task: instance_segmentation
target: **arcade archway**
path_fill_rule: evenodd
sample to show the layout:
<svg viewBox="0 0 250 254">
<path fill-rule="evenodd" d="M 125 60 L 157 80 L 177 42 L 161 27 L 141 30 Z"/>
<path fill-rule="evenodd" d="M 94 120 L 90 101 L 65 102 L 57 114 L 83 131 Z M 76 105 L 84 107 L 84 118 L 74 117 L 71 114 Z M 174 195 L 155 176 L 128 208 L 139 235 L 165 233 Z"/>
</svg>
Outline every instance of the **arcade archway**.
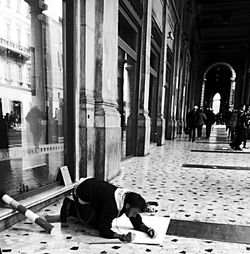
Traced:
<svg viewBox="0 0 250 254">
<path fill-rule="evenodd" d="M 230 108 L 234 108 L 235 94 L 235 83 L 236 75 L 235 71 L 232 66 L 227 63 L 223 62 L 217 62 L 212 65 L 206 69 L 203 76 L 203 80 L 201 96 L 201 102 L 200 107 L 203 108 L 209 107 L 212 108 L 213 104 L 213 99 L 216 94 L 220 94 L 220 107 L 219 111 L 223 114 Z"/>
</svg>

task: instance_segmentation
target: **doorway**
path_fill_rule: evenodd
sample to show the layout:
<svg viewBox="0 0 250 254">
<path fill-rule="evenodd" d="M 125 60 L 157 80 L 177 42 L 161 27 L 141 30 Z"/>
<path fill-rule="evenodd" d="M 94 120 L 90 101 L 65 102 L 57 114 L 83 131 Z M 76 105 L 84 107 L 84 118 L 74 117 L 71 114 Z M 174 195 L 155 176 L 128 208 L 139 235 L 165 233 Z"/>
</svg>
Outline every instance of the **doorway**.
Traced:
<svg viewBox="0 0 250 254">
<path fill-rule="evenodd" d="M 134 151 L 136 137 L 135 134 L 135 130 L 136 112 L 135 107 L 136 99 L 135 94 L 136 96 L 136 85 L 135 87 L 136 79 L 136 63 L 134 59 L 127 53 L 119 47 L 118 52 L 118 57 L 119 61 L 118 66 L 118 104 L 119 110 L 121 117 L 121 129 L 122 153 L 122 157 L 133 155 Z"/>
<path fill-rule="evenodd" d="M 221 98 L 220 94 L 218 93 L 216 93 L 213 98 L 212 103 L 212 107 L 214 114 L 218 114 L 220 112 Z"/>
</svg>

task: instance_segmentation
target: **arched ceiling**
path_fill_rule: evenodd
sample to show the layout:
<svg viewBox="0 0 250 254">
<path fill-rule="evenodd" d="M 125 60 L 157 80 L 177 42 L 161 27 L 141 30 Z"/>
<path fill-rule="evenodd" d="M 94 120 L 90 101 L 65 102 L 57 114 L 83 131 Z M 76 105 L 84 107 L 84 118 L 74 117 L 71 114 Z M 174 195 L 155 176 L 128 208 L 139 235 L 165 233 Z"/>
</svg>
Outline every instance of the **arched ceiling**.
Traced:
<svg viewBox="0 0 250 254">
<path fill-rule="evenodd" d="M 196 0 L 197 16 L 197 23 L 199 43 L 199 49 L 201 53 L 208 54 L 212 54 L 212 56 L 219 56 L 230 57 L 230 53 L 235 57 L 241 57 L 249 49 L 250 37 L 250 0 Z"/>
</svg>

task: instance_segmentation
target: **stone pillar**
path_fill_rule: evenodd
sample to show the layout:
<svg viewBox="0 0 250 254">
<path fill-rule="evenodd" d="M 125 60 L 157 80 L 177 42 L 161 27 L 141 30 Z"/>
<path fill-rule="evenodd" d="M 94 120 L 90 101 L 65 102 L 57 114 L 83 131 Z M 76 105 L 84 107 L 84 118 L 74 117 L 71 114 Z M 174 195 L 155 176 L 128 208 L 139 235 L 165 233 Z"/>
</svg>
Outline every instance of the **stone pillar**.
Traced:
<svg viewBox="0 0 250 254">
<path fill-rule="evenodd" d="M 94 59 L 95 63 L 94 78 L 95 76 L 94 85 L 94 117 L 95 139 L 94 169 L 96 178 L 108 180 L 117 175 L 121 159 L 121 138 L 120 115 L 118 111 L 117 98 L 118 97 L 117 86 L 118 44 L 118 0 L 95 0 L 95 42 L 93 46 L 95 47 L 95 54 Z"/>
<path fill-rule="evenodd" d="M 171 49 L 173 54 L 173 59 L 174 59 L 172 64 L 173 66 L 171 70 L 172 73 L 171 78 L 172 79 L 169 84 L 168 91 L 168 100 L 167 104 L 168 104 L 166 112 L 166 139 L 171 139 L 173 138 L 174 128 L 174 121 L 175 123 L 174 114 L 174 104 L 175 84 L 175 74 L 176 62 L 175 64 L 176 58 L 177 47 L 176 44 L 176 38 L 177 36 L 172 37 L 168 36 L 167 39 L 168 45 Z M 168 33 L 175 33 L 176 21 L 177 23 L 176 19 L 175 12 L 174 14 L 169 1 L 167 3 L 167 7 L 170 14 L 166 17 L 168 17 L 168 24 L 167 22 L 168 29 Z"/>
<path fill-rule="evenodd" d="M 43 22 L 46 22 L 44 14 L 41 13 L 47 9 L 47 5 L 42 2 L 44 1 L 34 0 L 26 0 L 30 7 L 31 21 L 31 50 L 32 58 L 31 56 L 32 64 L 31 62 L 32 71 L 31 69 L 32 77 L 32 101 L 33 105 L 37 105 L 41 111 L 45 112 L 45 108 L 46 96 L 44 87 L 45 85 L 44 68 L 43 45 L 43 36 L 45 36 L 42 30 Z"/>
<path fill-rule="evenodd" d="M 182 34 L 183 30 L 182 28 L 183 10 L 184 4 L 185 3 L 181 2 L 181 8 L 179 13 L 179 16 L 177 16 L 177 21 L 175 25 L 175 34 L 176 40 L 174 46 L 174 66 L 173 79 L 172 98 L 173 98 L 171 106 L 171 116 L 173 125 L 172 128 L 172 132 L 171 137 L 174 138 L 176 137 L 178 128 L 177 117 L 178 93 L 181 86 L 180 84 L 182 71 L 181 69 L 182 63 L 181 64 L 182 59 L 181 58 L 182 38 Z"/>
<path fill-rule="evenodd" d="M 173 138 L 174 122 L 173 111 L 173 107 L 174 97 L 172 88 L 171 86 L 169 90 L 170 96 L 169 94 L 170 101 L 169 105 L 170 109 L 168 111 L 167 120 L 167 124 L 166 139 L 171 139 Z"/>
<path fill-rule="evenodd" d="M 184 117 L 184 108 L 186 107 L 185 100 L 186 87 L 187 81 L 186 82 L 187 76 L 187 72 L 189 71 L 187 68 L 187 55 L 188 57 L 187 50 L 186 41 L 183 41 L 183 47 L 182 45 L 183 51 L 182 63 L 181 67 L 180 84 L 178 94 L 177 108 L 178 122 L 178 127 L 177 134 L 182 134 L 184 127 L 185 120 Z"/>
<path fill-rule="evenodd" d="M 234 108 L 235 98 L 235 89 L 236 85 L 234 84 L 236 84 L 235 79 L 233 76 L 230 80 L 231 80 L 230 96 L 229 97 L 229 106 L 230 108 Z"/>
<path fill-rule="evenodd" d="M 95 157 L 95 131 L 94 124 L 95 126 L 94 103 L 95 77 L 95 31 L 96 1 L 83 1 L 79 0 L 79 13 L 80 17 L 79 32 L 79 49 L 78 58 L 76 54 L 76 59 L 79 59 L 79 69 L 78 73 L 79 79 L 79 101 L 78 105 L 79 125 L 79 140 L 78 144 L 79 148 L 79 177 L 95 177 L 95 171 L 94 165 Z"/>
<path fill-rule="evenodd" d="M 166 2 L 164 2 L 163 9 L 163 23 L 162 21 L 163 26 L 162 31 L 163 29 L 162 36 L 162 44 L 160 54 L 160 59 L 159 80 L 158 100 L 157 111 L 157 126 L 156 133 L 157 131 L 156 141 L 158 146 L 165 144 L 165 123 L 164 112 L 165 92 L 166 73 L 166 69 L 167 49 L 167 45 L 165 35 L 166 37 L 166 28 L 167 30 L 166 21 L 167 13 Z"/>
<path fill-rule="evenodd" d="M 204 77 L 203 79 L 201 93 L 200 108 L 201 109 L 203 109 L 204 103 L 205 88 L 206 86 L 206 78 Z"/>
<path fill-rule="evenodd" d="M 150 70 L 150 61 L 151 39 L 151 27 L 152 5 L 152 0 L 144 0 L 143 3 L 143 10 L 142 27 L 140 63 L 139 96 L 139 105 L 138 120 L 137 139 L 136 156 L 142 156 L 147 155 L 149 151 L 150 137 L 150 119 L 148 113 L 149 86 Z"/>
<path fill-rule="evenodd" d="M 182 29 L 180 24 L 177 24 L 176 29 L 177 43 L 175 44 L 176 48 L 176 52 L 175 50 L 176 55 L 175 59 L 174 76 L 174 81 L 173 86 L 174 84 L 173 93 L 173 106 L 172 110 L 173 122 L 173 132 L 172 137 L 174 138 L 177 136 L 178 124 L 179 119 L 177 119 L 177 112 L 178 96 L 178 92 L 181 86 L 180 84 L 181 78 L 181 63 L 182 59 L 180 57 L 181 50 L 182 44 Z"/>
</svg>

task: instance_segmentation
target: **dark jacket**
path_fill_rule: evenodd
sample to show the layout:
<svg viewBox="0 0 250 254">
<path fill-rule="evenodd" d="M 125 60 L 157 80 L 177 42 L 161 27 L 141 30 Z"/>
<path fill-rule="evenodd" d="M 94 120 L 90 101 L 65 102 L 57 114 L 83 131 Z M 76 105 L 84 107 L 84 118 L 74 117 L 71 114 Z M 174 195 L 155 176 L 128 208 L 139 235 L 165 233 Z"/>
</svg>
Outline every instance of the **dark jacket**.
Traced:
<svg viewBox="0 0 250 254">
<path fill-rule="evenodd" d="M 187 113 L 186 120 L 188 128 L 189 127 L 197 127 L 199 122 L 199 112 L 197 109 L 196 111 L 192 110 L 191 111 Z"/>
<path fill-rule="evenodd" d="M 205 111 L 206 119 L 205 123 L 207 124 L 205 125 L 213 125 L 215 122 L 215 116 L 212 110 L 209 109 Z"/>
<path fill-rule="evenodd" d="M 96 211 L 98 219 L 98 226 L 101 236 L 108 238 L 113 238 L 114 232 L 111 230 L 113 218 L 114 219 L 120 216 L 125 212 L 124 207 L 118 212 L 117 204 L 115 198 L 115 191 L 119 188 L 109 183 L 104 181 L 100 181 L 92 178 L 86 180 L 77 187 L 75 195 L 83 201 L 89 202 L 92 207 Z M 134 218 L 130 218 L 131 223 L 136 230 L 140 229 L 142 223 L 142 219 L 139 214 Z"/>
</svg>

